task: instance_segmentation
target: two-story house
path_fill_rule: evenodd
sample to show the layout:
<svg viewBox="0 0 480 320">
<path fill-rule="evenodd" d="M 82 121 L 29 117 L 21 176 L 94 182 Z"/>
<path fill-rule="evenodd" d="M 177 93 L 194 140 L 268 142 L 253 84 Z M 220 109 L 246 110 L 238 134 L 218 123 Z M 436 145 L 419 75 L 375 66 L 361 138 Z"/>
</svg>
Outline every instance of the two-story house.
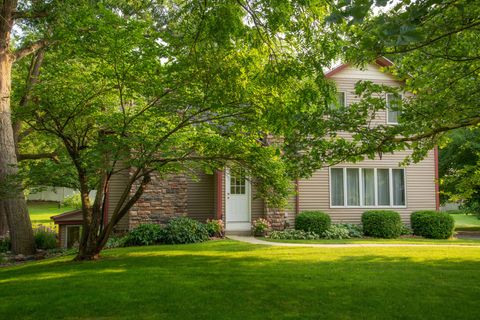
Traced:
<svg viewBox="0 0 480 320">
<path fill-rule="evenodd" d="M 296 193 L 289 200 L 289 206 L 281 211 L 268 209 L 264 200 L 256 196 L 255 188 L 245 176 L 230 174 L 228 170 L 219 171 L 212 175 L 200 174 L 196 180 L 180 175 L 167 180 L 154 179 L 140 199 L 117 226 L 116 230 L 120 232 L 129 230 L 141 223 L 153 222 L 162 223 L 175 216 L 185 215 L 201 221 L 208 219 L 223 219 L 227 232 L 249 232 L 253 220 L 263 216 L 270 219 L 274 228 L 280 229 L 293 225 L 295 215 L 304 210 L 320 210 L 329 214 L 334 222 L 360 223 L 362 213 L 369 209 L 391 209 L 399 212 L 404 222 L 408 224 L 411 211 L 423 209 L 439 209 L 438 187 L 436 183 L 438 166 L 436 150 L 432 150 L 422 162 L 404 167 L 398 166 L 409 152 L 399 152 L 392 154 L 385 154 L 380 158 L 354 163 L 345 163 L 316 171 L 311 178 L 294 182 Z M 360 80 L 369 80 L 376 83 L 402 87 L 402 83 L 389 74 L 383 72 L 379 69 L 392 63 L 386 59 L 381 58 L 361 69 L 344 64 L 328 72 L 326 76 L 336 82 L 338 94 L 337 107 L 345 107 L 358 100 L 353 86 Z M 73 236 L 78 236 L 81 222 L 81 214 L 59 215 L 54 219 L 59 225 L 62 240 L 65 246 Z M 108 193 L 109 215 L 113 210 L 128 178 L 128 173 L 118 174 L 112 178 Z M 377 114 L 374 121 L 380 124 L 395 124 L 398 120 L 398 113 L 387 109 Z M 387 105 L 394 96 L 386 96 Z M 107 212 L 104 219 L 108 219 Z"/>
</svg>

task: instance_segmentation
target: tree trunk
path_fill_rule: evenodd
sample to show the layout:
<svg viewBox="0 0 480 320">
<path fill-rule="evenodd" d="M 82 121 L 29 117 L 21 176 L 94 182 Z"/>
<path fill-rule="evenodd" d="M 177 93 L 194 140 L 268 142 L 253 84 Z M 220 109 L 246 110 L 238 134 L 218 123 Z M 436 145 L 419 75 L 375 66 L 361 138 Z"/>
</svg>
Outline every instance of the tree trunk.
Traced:
<svg viewBox="0 0 480 320">
<path fill-rule="evenodd" d="M 4 213 L 9 226 L 11 243 L 13 252 L 28 255 L 35 253 L 35 247 L 33 233 L 25 199 L 20 184 L 15 180 L 15 176 L 18 170 L 13 130 L 12 125 L 10 100 L 11 90 L 11 75 L 13 60 L 13 56 L 10 51 L 10 35 L 13 24 L 13 13 L 16 8 L 16 1 L 11 1 L 5 0 L 0 9 L 0 15 L 3 19 L 0 23 L 0 186 L 2 186 L 0 201 L 0 208 Z"/>
<path fill-rule="evenodd" d="M 18 171 L 18 165 L 16 156 L 15 147 L 11 117 L 10 100 L 11 84 L 11 73 L 12 61 L 8 51 L 0 52 L 0 182 L 7 190 L 2 190 L 2 196 L 0 200 L 0 205 L 4 211 L 9 228 L 13 252 L 29 255 L 35 253 L 34 241 L 31 223 L 28 212 L 25 199 L 20 184 L 16 181 L 15 176 Z"/>
<path fill-rule="evenodd" d="M 5 210 L 2 209 L 4 208 L 0 206 L 0 237 L 5 236 L 8 232 L 8 226 L 6 218 Z"/>
</svg>

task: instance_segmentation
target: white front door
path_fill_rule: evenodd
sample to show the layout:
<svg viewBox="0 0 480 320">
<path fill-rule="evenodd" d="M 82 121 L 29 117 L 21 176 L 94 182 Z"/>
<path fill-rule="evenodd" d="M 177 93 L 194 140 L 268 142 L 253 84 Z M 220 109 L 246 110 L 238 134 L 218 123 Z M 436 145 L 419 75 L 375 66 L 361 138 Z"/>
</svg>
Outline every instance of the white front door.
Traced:
<svg viewBox="0 0 480 320">
<path fill-rule="evenodd" d="M 226 224 L 225 226 L 227 231 L 248 231 L 251 227 L 250 188 L 250 184 L 243 172 L 230 172 L 230 170 L 226 170 L 226 181 L 225 185 L 226 205 Z"/>
</svg>

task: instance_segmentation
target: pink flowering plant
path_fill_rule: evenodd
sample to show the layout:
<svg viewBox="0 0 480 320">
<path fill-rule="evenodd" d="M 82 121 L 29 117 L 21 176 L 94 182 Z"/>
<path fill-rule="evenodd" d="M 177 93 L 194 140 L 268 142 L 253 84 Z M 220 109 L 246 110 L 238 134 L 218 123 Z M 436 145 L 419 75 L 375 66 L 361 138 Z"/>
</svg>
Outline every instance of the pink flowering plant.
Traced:
<svg viewBox="0 0 480 320">
<path fill-rule="evenodd" d="M 222 219 L 208 219 L 205 225 L 210 237 L 223 237 L 224 235 L 224 224 Z"/>
<path fill-rule="evenodd" d="M 252 230 L 254 233 L 255 234 L 260 234 L 265 233 L 271 228 L 271 224 L 270 223 L 267 219 L 261 218 L 254 220 L 252 224 Z"/>
</svg>

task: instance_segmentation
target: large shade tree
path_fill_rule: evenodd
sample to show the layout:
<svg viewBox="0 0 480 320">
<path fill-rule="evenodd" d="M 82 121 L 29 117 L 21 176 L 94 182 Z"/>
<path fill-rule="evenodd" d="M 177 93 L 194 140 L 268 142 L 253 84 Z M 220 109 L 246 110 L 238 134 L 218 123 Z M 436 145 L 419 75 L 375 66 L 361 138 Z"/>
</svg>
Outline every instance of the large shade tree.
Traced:
<svg viewBox="0 0 480 320">
<path fill-rule="evenodd" d="M 336 45 L 337 37 L 324 31 L 328 5 L 322 1 L 307 3 L 300 1 L 206 1 L 166 1 L 155 3 L 108 1 L 76 11 L 78 16 L 62 21 L 65 32 L 58 31 L 60 45 L 50 48 L 45 56 L 44 69 L 26 107 L 18 110 L 16 116 L 26 122 L 31 129 L 61 143 L 74 166 L 82 198 L 83 231 L 77 260 L 96 259 L 116 224 L 141 195 L 154 174 L 164 179 L 171 174 L 228 167 L 245 170 L 272 206 L 281 206 L 290 189 L 292 179 L 307 176 L 320 167 L 346 160 L 360 160 L 364 154 L 373 156 L 375 150 L 335 135 L 338 130 L 353 131 L 366 123 L 356 119 L 349 121 L 327 107 L 335 94 L 334 85 L 324 77 L 324 72 L 342 49 Z M 109 222 L 104 227 L 105 194 L 113 174 L 129 170 L 130 178 Z M 92 187 L 98 191 L 92 203 L 87 195 Z"/>
</svg>

